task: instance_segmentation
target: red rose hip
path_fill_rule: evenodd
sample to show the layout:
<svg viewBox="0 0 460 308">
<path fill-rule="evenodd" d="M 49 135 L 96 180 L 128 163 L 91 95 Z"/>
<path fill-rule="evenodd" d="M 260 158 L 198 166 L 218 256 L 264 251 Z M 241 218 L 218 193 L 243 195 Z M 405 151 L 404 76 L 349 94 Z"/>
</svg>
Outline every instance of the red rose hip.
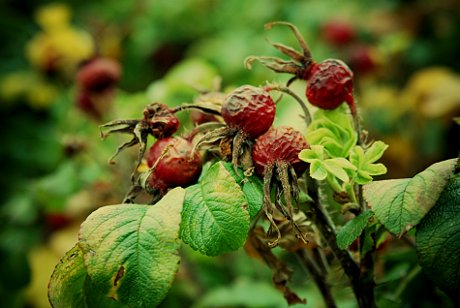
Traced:
<svg viewBox="0 0 460 308">
<path fill-rule="evenodd" d="M 273 100 L 270 96 L 268 92 L 263 89 L 248 85 L 244 85 L 236 89 L 226 97 L 222 107 L 222 116 L 224 120 L 230 128 L 234 128 L 244 133 L 250 138 L 254 139 L 267 131 L 271 126 L 275 118 L 276 106 Z"/>
<path fill-rule="evenodd" d="M 303 135 L 299 131 L 287 126 L 279 126 L 281 127 L 272 128 L 257 139 L 252 150 L 252 157 L 254 162 L 256 174 L 263 176 L 265 168 L 272 166 L 276 163 L 286 163 L 292 166 L 298 175 L 302 174 L 307 169 L 307 164 L 299 159 L 298 155 L 302 149 L 310 148 Z"/>
<path fill-rule="evenodd" d="M 346 102 L 352 107 L 352 113 L 354 108 L 353 89 L 353 73 L 344 62 L 336 59 L 329 59 L 321 62 L 312 64 L 310 68 L 306 72 L 304 78 L 308 83 L 306 91 L 306 95 L 309 102 L 313 105 L 322 109 L 334 109 L 344 102 Z"/>
<path fill-rule="evenodd" d="M 116 85 L 120 78 L 121 74 L 121 69 L 119 63 L 114 60 L 107 58 L 96 58 L 83 65 L 79 70 L 77 74 L 77 82 L 83 89 L 94 92 L 100 92 L 112 87 Z"/>
<path fill-rule="evenodd" d="M 186 139 L 179 137 L 168 137 L 159 140 L 152 145 L 147 156 L 147 163 L 150 168 L 157 163 L 148 180 L 151 187 L 158 190 L 163 193 L 169 188 L 180 186 L 188 186 L 194 183 L 198 178 L 202 168 L 200 156 L 197 151 L 192 155 L 193 144 Z"/>
</svg>

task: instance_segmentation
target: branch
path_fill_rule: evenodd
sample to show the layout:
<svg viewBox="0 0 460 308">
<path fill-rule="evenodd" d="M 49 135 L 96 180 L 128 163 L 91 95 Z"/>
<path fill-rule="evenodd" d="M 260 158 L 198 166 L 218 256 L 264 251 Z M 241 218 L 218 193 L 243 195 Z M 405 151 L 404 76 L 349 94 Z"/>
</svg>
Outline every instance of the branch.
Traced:
<svg viewBox="0 0 460 308">
<path fill-rule="evenodd" d="M 336 237 L 335 226 L 321 204 L 318 193 L 318 187 L 317 182 L 308 175 L 308 194 L 313 200 L 311 208 L 311 218 L 317 227 L 335 256 L 339 261 L 345 273 L 349 279 L 354 293 L 360 308 L 375 307 L 373 292 L 373 284 L 371 294 L 369 294 L 369 288 L 371 285 L 367 283 L 363 284 L 361 281 L 361 271 L 359 266 L 353 259 L 349 251 L 340 249 L 336 241 Z"/>
<path fill-rule="evenodd" d="M 327 281 L 326 273 L 319 268 L 320 267 L 308 254 L 308 250 L 305 249 L 296 251 L 296 256 L 300 262 L 311 275 L 319 289 L 323 297 L 326 307 L 333 308 L 337 307 L 337 306 L 331 292 L 330 287 Z"/>
</svg>

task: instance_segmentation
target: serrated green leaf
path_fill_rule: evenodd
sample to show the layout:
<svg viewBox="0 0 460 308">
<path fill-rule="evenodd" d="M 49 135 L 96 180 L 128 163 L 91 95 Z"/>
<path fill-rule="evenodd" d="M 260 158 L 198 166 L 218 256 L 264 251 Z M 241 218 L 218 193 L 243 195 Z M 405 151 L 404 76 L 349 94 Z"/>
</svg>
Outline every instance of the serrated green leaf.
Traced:
<svg viewBox="0 0 460 308">
<path fill-rule="evenodd" d="M 435 283 L 439 287 L 447 293 L 458 298 L 458 290 L 460 290 L 460 223 L 460 174 L 452 177 L 440 196 L 436 204 L 424 218 L 417 227 L 416 238 L 416 247 L 419 260 L 424 271 Z"/>
<path fill-rule="evenodd" d="M 48 295 L 51 306 L 56 308 L 59 307 L 71 307 L 84 306 L 84 292 L 83 288 L 87 273 L 83 263 L 83 255 L 78 245 L 75 245 L 72 249 L 67 252 L 56 266 L 51 277 L 48 288 Z"/>
<path fill-rule="evenodd" d="M 196 250 L 206 255 L 213 256 L 236 250 L 242 246 L 246 240 L 249 229 L 249 215 L 247 209 L 247 201 L 241 189 L 234 179 L 226 169 L 222 162 L 213 165 L 198 184 L 191 186 L 186 189 L 180 234 L 182 240 Z"/>
<path fill-rule="evenodd" d="M 373 212 L 369 210 L 363 212 L 349 221 L 338 231 L 337 236 L 337 243 L 340 249 L 347 249 L 361 234 L 368 223 L 370 218 L 373 216 Z"/>
<path fill-rule="evenodd" d="M 228 162 L 222 162 L 222 164 L 224 167 L 235 180 L 241 187 L 245 178 L 245 177 L 243 169 L 239 168 L 236 168 L 236 171 L 233 164 Z"/>
<path fill-rule="evenodd" d="M 246 177 L 243 171 L 240 167 L 235 172 L 235 169 L 231 163 L 223 162 L 225 168 L 240 186 L 246 198 L 248 205 L 247 209 L 249 213 L 251 220 L 255 218 L 261 209 L 263 204 L 263 182 L 260 178 L 255 175 L 253 175 Z"/>
<path fill-rule="evenodd" d="M 79 236 L 79 245 L 83 253 L 84 263 L 91 280 L 100 291 L 122 303 L 132 307 L 153 307 L 159 304 L 166 295 L 174 279 L 178 266 L 179 259 L 178 250 L 180 245 L 179 236 L 179 227 L 185 190 L 181 188 L 174 188 L 154 206 L 135 204 L 125 204 L 106 206 L 100 208 L 94 212 L 82 223 Z"/>
<path fill-rule="evenodd" d="M 401 235 L 419 223 L 420 221 L 428 212 L 432 208 L 451 175 L 457 159 L 451 159 L 434 164 L 411 179 L 398 179 L 379 181 L 374 182 L 364 186 L 364 196 L 377 217 L 388 230 L 397 235 Z"/>
<path fill-rule="evenodd" d="M 322 162 L 318 160 L 314 160 L 310 165 L 310 176 L 314 179 L 318 180 L 322 180 L 326 179 L 327 175 L 328 174 L 326 169 L 323 166 Z"/>
<path fill-rule="evenodd" d="M 123 305 L 111 299 L 97 289 L 93 287 L 86 270 L 83 259 L 83 254 L 79 246 L 75 245 L 72 249 L 67 252 L 60 261 L 54 270 L 48 286 L 48 295 L 51 306 L 55 308 L 80 307 L 94 307 L 98 305 L 102 307 L 124 307 Z"/>
<path fill-rule="evenodd" d="M 248 204 L 248 210 L 251 220 L 255 218 L 258 214 L 262 208 L 263 204 L 263 181 L 259 178 L 255 176 L 250 176 L 248 180 L 244 182 L 242 190 L 247 200 Z"/>
</svg>

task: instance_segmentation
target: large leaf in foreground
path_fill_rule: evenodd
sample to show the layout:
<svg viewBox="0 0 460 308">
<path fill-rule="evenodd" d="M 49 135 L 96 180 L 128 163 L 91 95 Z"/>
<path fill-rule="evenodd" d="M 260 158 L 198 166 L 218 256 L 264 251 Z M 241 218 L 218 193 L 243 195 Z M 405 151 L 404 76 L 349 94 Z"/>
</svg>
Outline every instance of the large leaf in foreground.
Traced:
<svg viewBox="0 0 460 308">
<path fill-rule="evenodd" d="M 449 182 L 436 204 L 430 211 L 417 227 L 416 238 L 416 243 L 417 253 L 422 267 L 427 275 L 442 289 L 452 296 L 457 297 L 460 301 L 460 294 L 457 293 L 460 289 L 460 196 L 460 175 L 456 175 Z"/>
<path fill-rule="evenodd" d="M 104 307 L 123 307 L 123 305 L 111 299 L 94 287 L 87 273 L 83 260 L 83 254 L 79 246 L 77 244 L 65 254 L 56 267 L 51 277 L 48 288 L 48 295 L 50 303 L 54 308 L 81 307 L 93 307 L 97 306 Z"/>
<path fill-rule="evenodd" d="M 364 195 L 379 221 L 390 231 L 395 234 L 401 235 L 406 231 L 417 225 L 420 221 L 429 211 L 433 207 L 451 175 L 457 159 L 451 159 L 434 164 L 414 177 L 409 179 L 400 179 L 376 181 L 364 186 Z"/>
<path fill-rule="evenodd" d="M 249 215 L 246 209 L 247 205 L 247 201 L 240 187 L 222 163 L 216 163 L 207 171 L 198 184 L 191 186 L 186 189 L 180 234 L 182 240 L 196 250 L 206 255 L 213 256 L 236 250 L 242 246 L 246 240 L 249 229 Z"/>
<path fill-rule="evenodd" d="M 155 205 L 123 204 L 102 207 L 91 214 L 82 225 L 80 230 L 79 243 L 83 253 L 85 266 L 93 283 L 106 295 L 132 307 L 153 307 L 159 304 L 167 293 L 174 279 L 178 266 L 179 258 L 178 251 L 180 244 L 178 237 L 184 195 L 185 191 L 181 188 L 176 188 L 171 191 Z"/>
</svg>

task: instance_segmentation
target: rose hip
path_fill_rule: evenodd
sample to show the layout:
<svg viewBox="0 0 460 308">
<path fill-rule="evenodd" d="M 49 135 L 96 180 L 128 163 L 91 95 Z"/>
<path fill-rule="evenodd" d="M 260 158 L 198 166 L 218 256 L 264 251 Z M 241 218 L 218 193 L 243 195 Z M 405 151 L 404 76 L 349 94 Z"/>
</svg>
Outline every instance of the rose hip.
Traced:
<svg viewBox="0 0 460 308">
<path fill-rule="evenodd" d="M 252 154 L 256 173 L 263 176 L 265 168 L 272 166 L 276 163 L 286 163 L 292 166 L 298 175 L 302 174 L 307 169 L 307 164 L 299 159 L 298 155 L 302 149 L 310 148 L 303 135 L 299 131 L 287 126 L 279 126 L 281 127 L 272 128 L 257 139 L 253 147 Z"/>
<path fill-rule="evenodd" d="M 252 139 L 256 138 L 267 131 L 271 126 L 275 117 L 276 107 L 274 102 L 267 91 L 263 89 L 248 85 L 244 85 L 234 90 L 225 100 L 222 107 L 222 116 L 224 120 L 230 128 L 234 128 L 239 131 L 245 134 Z"/>
<path fill-rule="evenodd" d="M 96 58 L 91 60 L 87 63 L 82 66 L 78 71 L 77 76 L 77 83 L 85 90 L 93 92 L 101 92 L 116 85 L 121 77 L 121 68 L 118 62 L 109 58 Z"/>
<path fill-rule="evenodd" d="M 185 187 L 195 183 L 201 172 L 202 167 L 200 157 L 198 152 L 192 153 L 193 146 L 191 142 L 181 137 L 168 137 L 156 141 L 151 147 L 147 155 L 147 164 L 150 168 L 154 168 L 148 180 L 150 187 L 157 190 L 161 193 L 165 193 L 167 189 L 179 186 Z"/>
<path fill-rule="evenodd" d="M 307 69 L 303 78 L 308 81 L 306 92 L 306 97 L 311 104 L 322 109 L 334 109 L 344 102 L 348 103 L 352 109 L 354 108 L 353 89 L 353 73 L 344 62 L 336 59 L 329 59 L 318 63 L 314 63 Z"/>
</svg>

